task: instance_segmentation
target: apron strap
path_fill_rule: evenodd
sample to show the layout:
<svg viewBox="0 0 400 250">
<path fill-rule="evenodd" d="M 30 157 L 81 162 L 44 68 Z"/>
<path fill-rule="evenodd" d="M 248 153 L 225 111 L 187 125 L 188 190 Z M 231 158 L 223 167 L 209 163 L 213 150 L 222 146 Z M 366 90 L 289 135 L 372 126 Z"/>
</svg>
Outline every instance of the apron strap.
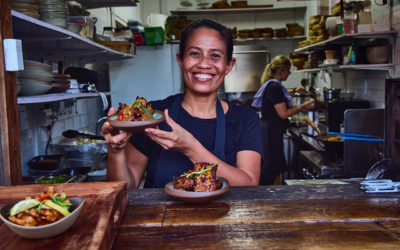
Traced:
<svg viewBox="0 0 400 250">
<path fill-rule="evenodd" d="M 225 120 L 225 114 L 221 103 L 219 99 L 217 99 L 217 119 L 216 134 L 214 147 L 214 151 L 219 152 L 224 152 L 225 150 L 225 135 L 226 131 Z M 225 158 L 220 160 L 224 160 L 225 162 Z"/>
</svg>

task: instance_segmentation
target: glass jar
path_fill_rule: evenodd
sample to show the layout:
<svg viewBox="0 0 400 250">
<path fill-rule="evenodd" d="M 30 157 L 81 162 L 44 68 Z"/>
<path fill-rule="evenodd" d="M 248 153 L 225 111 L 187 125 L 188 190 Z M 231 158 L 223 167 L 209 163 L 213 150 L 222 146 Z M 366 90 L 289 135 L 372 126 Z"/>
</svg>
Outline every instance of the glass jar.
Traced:
<svg viewBox="0 0 400 250">
<path fill-rule="evenodd" d="M 354 34 L 355 32 L 355 13 L 354 13 L 352 8 L 345 8 L 344 14 L 343 25 L 343 34 Z"/>
<path fill-rule="evenodd" d="M 114 31 L 114 37 L 122 36 L 121 35 L 121 28 L 116 28 Z"/>
<path fill-rule="evenodd" d="M 126 40 L 132 39 L 133 36 L 131 31 L 128 27 L 125 27 L 121 28 L 122 37 L 123 35 Z"/>
<path fill-rule="evenodd" d="M 114 37 L 114 34 L 112 30 L 112 27 L 104 27 L 103 32 L 103 36 L 110 37 Z"/>
</svg>

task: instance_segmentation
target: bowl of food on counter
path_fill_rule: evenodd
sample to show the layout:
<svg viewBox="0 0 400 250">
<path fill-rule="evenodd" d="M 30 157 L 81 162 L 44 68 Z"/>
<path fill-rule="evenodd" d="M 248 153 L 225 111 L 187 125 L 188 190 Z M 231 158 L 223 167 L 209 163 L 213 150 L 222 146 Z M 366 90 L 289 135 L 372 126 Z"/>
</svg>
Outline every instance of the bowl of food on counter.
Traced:
<svg viewBox="0 0 400 250">
<path fill-rule="evenodd" d="M 120 103 L 116 114 L 109 116 L 107 119 L 111 126 L 121 131 L 134 133 L 139 132 L 143 132 L 147 128 L 153 128 L 165 120 L 164 112 L 155 110 L 151 107 L 151 104 L 148 104 L 146 99 L 144 98 L 137 97 L 135 101 L 129 105 Z"/>
<path fill-rule="evenodd" d="M 216 176 L 217 169 L 220 162 L 213 164 L 214 163 L 199 162 L 194 165 L 194 169 L 183 174 L 173 179 L 173 181 L 166 184 L 165 189 L 166 193 L 183 202 L 194 204 L 201 204 L 208 203 L 220 197 L 230 189 L 230 184 L 228 180 L 224 178 Z"/>
<path fill-rule="evenodd" d="M 50 186 L 47 192 L 42 192 L 39 196 L 34 198 L 28 197 L 24 200 L 18 202 L 14 202 L 3 206 L 0 210 L 0 218 L 13 232 L 22 237 L 30 239 L 40 239 L 52 237 L 63 233 L 73 225 L 80 213 L 85 200 L 80 197 L 67 197 L 66 193 L 61 190 L 54 190 L 54 186 Z"/>
</svg>

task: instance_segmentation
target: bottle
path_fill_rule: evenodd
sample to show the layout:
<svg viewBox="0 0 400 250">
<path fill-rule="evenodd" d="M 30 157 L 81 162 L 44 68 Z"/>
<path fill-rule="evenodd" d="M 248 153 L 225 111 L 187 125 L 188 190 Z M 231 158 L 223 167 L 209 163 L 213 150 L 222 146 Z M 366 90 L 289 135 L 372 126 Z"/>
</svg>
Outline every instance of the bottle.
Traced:
<svg viewBox="0 0 400 250">
<path fill-rule="evenodd" d="M 114 35 L 114 34 L 112 30 L 112 27 L 104 27 L 103 32 L 103 36 L 110 37 L 110 38 L 115 36 Z"/>
<path fill-rule="evenodd" d="M 125 39 L 127 40 L 132 39 L 133 35 L 132 37 L 132 33 L 131 31 L 128 27 L 124 27 L 120 29 L 122 30 L 121 32 Z"/>
<path fill-rule="evenodd" d="M 350 7 L 346 7 L 344 12 L 343 27 L 343 34 L 354 34 L 355 32 L 355 13 L 354 13 L 352 8 Z"/>
</svg>

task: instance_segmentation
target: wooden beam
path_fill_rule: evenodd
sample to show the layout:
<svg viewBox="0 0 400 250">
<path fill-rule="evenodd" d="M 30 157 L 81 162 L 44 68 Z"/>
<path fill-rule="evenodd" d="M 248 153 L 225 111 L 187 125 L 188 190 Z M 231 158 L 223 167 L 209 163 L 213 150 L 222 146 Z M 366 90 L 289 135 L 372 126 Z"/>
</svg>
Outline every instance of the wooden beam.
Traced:
<svg viewBox="0 0 400 250">
<path fill-rule="evenodd" d="M 17 185 L 22 183 L 21 160 L 18 115 L 18 110 L 16 94 L 16 77 L 14 72 L 6 72 L 5 67 L 3 41 L 5 39 L 13 38 L 12 23 L 10 0 L 0 0 L 0 82 L 0 129 L 2 149 L 3 167 L 3 175 L 0 181 L 5 185 Z"/>
</svg>

